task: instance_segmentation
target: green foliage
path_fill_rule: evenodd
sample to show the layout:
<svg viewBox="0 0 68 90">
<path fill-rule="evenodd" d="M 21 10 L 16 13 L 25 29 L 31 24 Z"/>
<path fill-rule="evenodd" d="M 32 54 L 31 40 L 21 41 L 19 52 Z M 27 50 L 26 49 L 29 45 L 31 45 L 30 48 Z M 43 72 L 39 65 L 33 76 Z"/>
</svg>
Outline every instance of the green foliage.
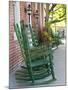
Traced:
<svg viewBox="0 0 68 90">
<path fill-rule="evenodd" d="M 51 10 L 53 11 L 49 12 L 49 18 L 52 17 L 52 19 L 48 21 L 50 21 L 52 23 L 60 22 L 61 21 L 66 20 L 66 5 L 64 4 L 59 4 L 55 5 L 55 7 Z"/>
<path fill-rule="evenodd" d="M 65 22 L 66 19 L 66 5 L 65 4 L 49 4 L 49 6 L 48 5 L 49 9 L 48 9 L 48 12 L 45 12 L 49 14 L 45 14 L 49 16 L 46 16 L 46 19 L 48 19 L 45 21 L 45 28 L 50 31 L 52 27 L 50 27 L 56 23 L 64 21 Z M 48 18 L 47 18 L 48 17 Z M 47 21 L 48 20 L 48 21 Z"/>
</svg>

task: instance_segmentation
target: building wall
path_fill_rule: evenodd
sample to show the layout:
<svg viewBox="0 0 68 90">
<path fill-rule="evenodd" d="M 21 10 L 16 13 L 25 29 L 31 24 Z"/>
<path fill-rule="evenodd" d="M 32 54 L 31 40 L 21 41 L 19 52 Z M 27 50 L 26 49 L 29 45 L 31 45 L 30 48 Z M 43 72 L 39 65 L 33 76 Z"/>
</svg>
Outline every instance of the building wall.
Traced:
<svg viewBox="0 0 68 90">
<path fill-rule="evenodd" d="M 40 3 L 33 3 L 33 2 L 31 3 L 31 9 L 32 9 L 31 20 L 32 21 L 32 26 L 34 28 L 36 27 L 36 19 L 34 15 L 37 9 L 38 10 L 39 16 L 38 16 L 38 29 L 42 28 L 43 27 L 43 4 L 40 4 Z M 24 23 L 28 23 L 28 15 L 27 12 L 25 12 L 25 9 L 27 9 L 27 2 L 22 2 L 22 1 L 20 2 L 20 20 L 24 20 Z M 42 21 L 40 22 L 40 20 Z M 40 15 L 41 14 L 41 16 Z M 40 7 L 41 6 L 41 7 Z M 42 23 L 41 23 L 42 22 Z"/>
<path fill-rule="evenodd" d="M 22 61 L 22 60 L 19 44 L 18 46 L 18 41 L 14 40 L 14 28 L 13 24 L 14 22 L 13 9 L 13 2 L 11 1 L 9 1 L 9 71 L 11 72 L 15 71 Z"/>
<path fill-rule="evenodd" d="M 41 23 L 40 18 L 40 12 L 41 14 L 40 9 L 40 4 L 39 2 L 37 6 L 39 14 L 38 21 L 38 29 L 41 30 L 40 21 Z"/>
</svg>

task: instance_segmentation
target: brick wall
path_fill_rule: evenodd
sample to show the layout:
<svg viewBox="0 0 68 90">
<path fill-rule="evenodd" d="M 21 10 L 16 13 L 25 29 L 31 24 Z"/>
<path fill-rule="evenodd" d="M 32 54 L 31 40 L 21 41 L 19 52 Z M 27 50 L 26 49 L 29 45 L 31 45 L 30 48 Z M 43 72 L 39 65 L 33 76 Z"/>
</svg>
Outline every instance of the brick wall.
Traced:
<svg viewBox="0 0 68 90">
<path fill-rule="evenodd" d="M 21 53 L 20 52 L 20 48 L 17 41 L 14 40 L 14 26 L 13 25 L 14 21 L 13 10 L 13 2 L 11 0 L 9 3 L 9 68 L 10 72 L 12 72 L 16 70 L 19 65 L 22 61 Z"/>
<path fill-rule="evenodd" d="M 35 25 L 35 16 L 33 15 L 35 12 L 35 3 L 31 3 L 32 13 L 32 18 L 31 16 L 32 20 L 32 26 L 34 29 Z"/>
<path fill-rule="evenodd" d="M 25 11 L 26 6 L 26 2 L 22 2 L 21 0 L 20 5 L 20 20 L 24 20 L 24 23 L 27 23 L 27 13 Z"/>
<path fill-rule="evenodd" d="M 40 30 L 41 29 L 40 26 L 40 3 L 38 3 L 38 6 L 37 6 L 39 14 L 38 23 L 38 29 Z"/>
<path fill-rule="evenodd" d="M 21 0 L 20 5 L 20 20 L 24 20 L 24 23 L 27 23 L 27 12 L 25 12 L 25 7 L 27 10 L 27 4 L 26 3 L 28 2 L 22 2 Z M 35 27 L 36 25 L 36 19 L 34 15 L 32 14 L 35 14 L 36 9 L 34 8 L 36 8 L 35 5 L 36 3 L 31 2 L 33 3 L 31 3 L 32 13 L 31 17 L 32 19 L 32 27 Z M 37 4 L 37 8 L 39 13 L 38 23 L 38 27 L 40 30 L 40 3 L 37 3 Z M 42 12 L 41 11 L 41 13 L 42 13 Z"/>
</svg>

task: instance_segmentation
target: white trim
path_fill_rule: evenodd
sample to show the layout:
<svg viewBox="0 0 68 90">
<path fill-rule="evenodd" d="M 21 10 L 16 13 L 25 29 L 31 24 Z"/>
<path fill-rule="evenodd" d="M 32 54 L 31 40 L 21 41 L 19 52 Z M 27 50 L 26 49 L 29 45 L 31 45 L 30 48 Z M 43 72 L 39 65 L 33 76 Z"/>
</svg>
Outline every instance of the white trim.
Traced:
<svg viewBox="0 0 68 90">
<path fill-rule="evenodd" d="M 15 20 L 14 18 L 15 22 L 16 24 L 17 22 L 20 26 L 20 7 L 19 2 L 15 2 L 14 9 L 14 16 Z"/>
<path fill-rule="evenodd" d="M 35 3 L 35 10 L 37 10 L 37 3 Z"/>
<path fill-rule="evenodd" d="M 29 42 L 30 49 L 31 48 L 33 47 L 33 44 L 31 43 L 30 42 L 32 42 L 32 40 L 30 31 L 29 28 L 27 32 L 29 32 L 28 37 L 30 37 Z M 30 14 L 30 25 L 32 26 L 32 20 L 31 19 L 32 19 Z M 27 14 L 27 24 L 29 24 L 29 18 Z M 31 6 L 31 2 L 29 2 L 28 1 L 27 5 L 26 9 L 30 3 Z"/>
<path fill-rule="evenodd" d="M 18 23 L 18 24 L 20 28 L 20 3 L 18 2 L 14 2 L 14 6 L 13 10 L 14 8 L 13 14 L 14 12 L 14 23 Z M 15 32 L 14 33 L 14 40 L 18 40 L 17 39 Z"/>
<path fill-rule="evenodd" d="M 32 27 L 32 19 L 30 14 L 30 24 Z M 29 24 L 29 18 L 27 14 L 27 24 Z M 31 2 L 29 2 L 28 1 L 27 5 L 26 9 L 30 3 L 31 6 Z"/>
</svg>

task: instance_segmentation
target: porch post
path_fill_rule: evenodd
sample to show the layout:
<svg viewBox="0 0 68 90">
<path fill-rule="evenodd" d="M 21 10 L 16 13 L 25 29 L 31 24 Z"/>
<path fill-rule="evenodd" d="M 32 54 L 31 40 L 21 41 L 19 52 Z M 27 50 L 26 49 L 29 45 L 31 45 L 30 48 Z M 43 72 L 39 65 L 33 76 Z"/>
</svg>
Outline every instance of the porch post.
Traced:
<svg viewBox="0 0 68 90">
<path fill-rule="evenodd" d="M 20 28 L 20 3 L 16 1 L 14 1 L 13 6 L 13 11 L 14 21 L 15 25 L 17 23 L 19 26 Z M 15 32 L 14 33 L 14 39 L 17 40 L 17 38 Z"/>
</svg>

